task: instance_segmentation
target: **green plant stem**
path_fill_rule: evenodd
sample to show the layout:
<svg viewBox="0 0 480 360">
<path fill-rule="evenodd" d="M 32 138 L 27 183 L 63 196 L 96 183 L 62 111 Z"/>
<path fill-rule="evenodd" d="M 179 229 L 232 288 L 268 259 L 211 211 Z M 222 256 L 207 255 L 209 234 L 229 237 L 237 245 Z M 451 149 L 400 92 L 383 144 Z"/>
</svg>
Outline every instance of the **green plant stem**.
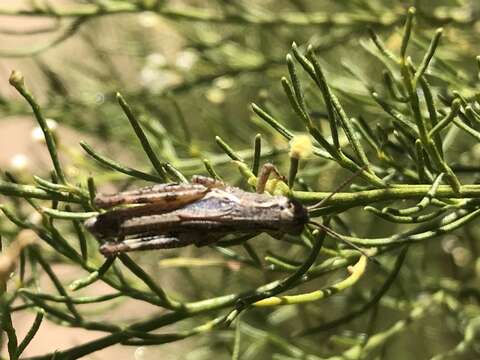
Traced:
<svg viewBox="0 0 480 360">
<path fill-rule="evenodd" d="M 106 259 L 104 263 L 100 266 L 98 270 L 90 269 L 90 273 L 87 277 L 75 280 L 67 287 L 72 291 L 76 291 L 89 285 L 93 283 L 103 276 L 112 265 L 116 259 L 113 257 Z"/>
<path fill-rule="evenodd" d="M 227 315 L 226 320 L 227 324 L 231 322 L 245 309 L 252 304 L 254 305 L 265 299 L 271 298 L 289 289 L 303 277 L 312 266 L 319 254 L 326 236 L 326 232 L 318 232 L 316 229 L 314 233 L 315 241 L 314 245 L 312 248 L 309 255 L 301 266 L 298 267 L 293 274 L 280 281 L 272 283 L 266 286 L 263 286 L 261 291 L 256 291 L 253 295 L 249 295 L 239 300 L 235 309 Z"/>
<path fill-rule="evenodd" d="M 397 276 L 404 262 L 408 249 L 408 245 L 403 247 L 403 248 L 398 256 L 392 271 L 390 273 L 384 283 L 373 297 L 358 309 L 353 311 L 334 320 L 325 323 L 319 326 L 304 329 L 296 334 L 296 336 L 305 336 L 331 329 L 347 322 L 361 315 L 376 305 L 390 288 Z"/>
<path fill-rule="evenodd" d="M 121 254 L 117 256 L 128 269 L 129 269 L 140 279 L 157 295 L 164 305 L 166 307 L 170 309 L 177 309 L 182 307 L 183 305 L 171 299 L 154 281 L 146 272 L 125 254 Z"/>
<path fill-rule="evenodd" d="M 370 206 L 365 206 L 364 210 L 368 211 L 385 220 L 395 223 L 410 223 L 408 224 L 421 223 L 426 222 L 432 220 L 445 212 L 442 209 L 428 213 L 420 215 L 415 215 L 405 216 L 397 215 L 379 210 L 375 208 Z"/>
<path fill-rule="evenodd" d="M 392 338 L 395 335 L 403 331 L 414 322 L 419 320 L 426 316 L 430 310 L 438 304 L 439 300 L 439 293 L 431 295 L 426 301 L 419 301 L 412 309 L 407 318 L 397 322 L 392 326 L 370 337 L 365 344 L 358 345 L 354 346 L 346 351 L 340 356 L 329 357 L 328 360 L 356 359 L 367 354 L 373 354 L 374 351 L 378 350 L 386 344 L 388 340 Z"/>
<path fill-rule="evenodd" d="M 54 272 L 50 266 L 48 262 L 46 262 L 37 250 L 33 248 L 31 250 L 34 255 L 36 259 L 47 274 L 57 290 L 60 294 L 62 296 L 66 299 L 65 304 L 78 323 L 82 320 L 82 317 L 74 305 L 69 296 L 63 285 Z"/>
<path fill-rule="evenodd" d="M 241 333 L 240 329 L 241 325 L 241 320 L 242 319 L 238 318 L 235 325 L 235 335 L 233 349 L 232 353 L 231 360 L 240 360 L 240 349 Z"/>
<path fill-rule="evenodd" d="M 31 327 L 19 345 L 16 353 L 17 357 L 20 357 L 23 352 L 27 347 L 29 344 L 33 339 L 39 329 L 42 322 L 43 321 L 44 313 L 43 309 L 38 309 L 37 312 L 36 316 L 33 323 Z"/>
<path fill-rule="evenodd" d="M 407 13 L 407 17 L 404 29 L 404 34 L 402 38 L 402 42 L 401 46 L 400 55 L 402 61 L 405 61 L 406 53 L 412 30 L 414 17 L 416 11 L 414 7 L 410 7 Z"/>
<path fill-rule="evenodd" d="M 399 244 L 419 242 L 427 240 L 452 231 L 466 224 L 480 216 L 480 209 L 470 210 L 460 210 L 444 217 L 438 224 L 434 224 L 432 228 L 426 230 L 421 227 L 404 233 L 397 233 L 389 237 L 371 238 L 362 238 L 337 234 L 338 237 L 348 242 L 350 242 L 360 246 L 373 247 L 399 245 Z"/>
<path fill-rule="evenodd" d="M 129 167 L 124 166 L 118 163 L 99 154 L 95 151 L 87 144 L 81 140 L 80 146 L 93 158 L 98 162 L 106 167 L 111 169 L 139 179 L 142 179 L 148 181 L 161 183 L 164 179 L 162 177 L 143 172 Z"/>
<path fill-rule="evenodd" d="M 22 185 L 4 181 L 0 180 L 0 194 L 8 196 L 12 196 L 26 198 L 33 198 L 47 200 L 63 201 L 71 203 L 81 203 L 84 201 L 71 193 L 49 191 L 30 185 Z"/>
<path fill-rule="evenodd" d="M 63 351 L 55 352 L 56 360 L 67 360 L 76 359 L 118 343 L 122 343 L 134 336 L 134 332 L 138 332 L 147 333 L 154 330 L 192 317 L 196 315 L 228 307 L 234 305 L 240 298 L 252 293 L 251 291 L 245 294 L 232 294 L 185 304 L 182 310 L 153 317 L 144 321 L 140 321 L 128 326 L 124 329 L 103 337 Z M 354 257 L 342 259 L 340 258 L 333 258 L 317 266 L 311 268 L 308 272 L 308 277 L 305 277 L 305 281 L 313 279 L 318 276 L 346 266 L 355 261 Z M 280 282 L 274 281 L 257 289 L 256 292 L 262 293 L 268 289 L 275 288 Z M 49 354 L 25 359 L 26 360 L 50 360 L 52 354 Z M 178 337 L 168 337 L 163 343 L 171 342 L 178 340 Z M 130 292 L 128 295 L 133 296 Z"/>
<path fill-rule="evenodd" d="M 252 171 L 255 176 L 257 176 L 259 171 L 261 158 L 262 146 L 262 139 L 261 134 L 257 134 L 255 137 L 254 146 L 254 150 L 252 166 Z"/>
<path fill-rule="evenodd" d="M 416 214 L 422 211 L 431 204 L 432 200 L 435 198 L 436 194 L 444 175 L 442 172 L 441 174 L 437 176 L 428 192 L 425 197 L 423 197 L 421 201 L 412 207 L 407 208 L 398 210 L 394 208 L 385 207 L 383 211 L 391 213 L 397 215 L 411 215 Z"/>
<path fill-rule="evenodd" d="M 443 33 L 443 28 L 439 28 L 435 33 L 435 34 L 425 55 L 420 65 L 416 71 L 414 75 L 413 83 L 415 87 L 419 80 L 425 72 L 432 59 L 437 47 L 438 47 L 440 40 L 441 37 Z"/>
<path fill-rule="evenodd" d="M 46 119 L 43 115 L 39 105 L 26 87 L 24 83 L 23 75 L 17 71 L 13 71 L 10 79 L 10 83 L 25 99 L 29 104 L 40 127 L 43 133 L 50 156 L 58 179 L 62 184 L 66 184 L 66 179 L 58 156 L 56 143 L 53 134 L 48 125 Z"/>
<path fill-rule="evenodd" d="M 219 147 L 233 160 L 239 161 L 243 163 L 244 161 L 232 148 L 232 147 L 225 142 L 220 136 L 216 136 L 215 139 L 216 142 Z"/>
<path fill-rule="evenodd" d="M 39 293 L 26 289 L 19 289 L 18 293 L 23 294 L 29 297 L 33 298 L 35 297 L 44 300 L 61 303 L 65 303 L 69 301 L 74 304 L 90 304 L 102 302 L 107 301 L 123 296 L 123 294 L 119 292 L 115 293 L 96 296 L 87 296 L 72 298 L 74 297 L 69 297 L 54 295 L 46 293 Z"/>
<path fill-rule="evenodd" d="M 18 359 L 17 355 L 18 347 L 18 341 L 15 328 L 14 328 L 9 307 L 10 306 L 6 300 L 6 297 L 1 293 L 0 300 L 0 318 L 1 320 L 0 325 L 0 329 L 7 334 L 8 342 L 7 346 L 9 357 L 10 355 L 10 360 L 14 360 Z"/>
<path fill-rule="evenodd" d="M 132 110 L 120 93 L 117 93 L 117 100 L 122 108 L 127 117 L 139 140 L 144 150 L 161 179 L 165 182 L 166 178 L 165 164 L 162 164 L 151 146 L 146 136 Z"/>
<path fill-rule="evenodd" d="M 427 196 L 428 192 L 431 188 L 431 185 L 392 185 L 390 188 L 381 189 L 367 190 L 349 193 L 341 192 L 335 194 L 322 205 L 327 206 L 332 205 L 339 206 L 358 206 L 367 205 L 376 202 L 381 201 L 405 199 L 418 199 Z M 462 185 L 456 193 L 449 185 L 440 185 L 436 192 L 436 198 L 443 199 L 461 199 L 480 198 L 480 185 Z M 307 203 L 314 203 L 322 200 L 331 195 L 331 192 L 316 192 L 294 191 L 292 196 L 301 201 Z"/>
<path fill-rule="evenodd" d="M 46 214 L 53 218 L 59 219 L 72 220 L 85 220 L 90 218 L 99 214 L 98 212 L 82 212 L 62 211 L 49 208 L 42 208 L 42 211 Z"/>
<path fill-rule="evenodd" d="M 354 150 L 360 164 L 360 166 L 364 166 L 369 167 L 369 162 L 364 149 L 357 136 L 353 128 L 352 122 L 346 113 L 337 97 L 335 95 L 331 90 L 328 84 L 322 68 L 314 52 L 313 46 L 309 45 L 306 57 L 312 64 L 315 74 L 315 80 L 323 94 L 325 103 L 330 103 L 333 107 L 338 115 L 340 123 L 348 139 L 350 144 Z M 380 186 L 383 185 L 380 179 L 376 179 Z M 377 178 L 373 173 L 370 177 Z M 331 110 L 329 112 L 329 118 L 330 114 Z"/>
<path fill-rule="evenodd" d="M 331 286 L 308 293 L 295 295 L 274 296 L 259 301 L 253 304 L 255 307 L 262 307 L 284 305 L 289 305 L 305 303 L 316 301 L 329 297 L 352 286 L 354 284 L 361 278 L 365 271 L 367 262 L 367 258 L 365 256 L 361 256 L 357 264 L 352 267 L 350 276 L 343 280 Z"/>
<path fill-rule="evenodd" d="M 147 333 L 158 328 L 166 326 L 175 323 L 199 313 L 222 308 L 232 304 L 236 300 L 236 296 L 226 296 L 197 303 L 196 306 L 189 311 L 168 313 L 163 315 L 155 316 L 144 321 L 137 322 L 127 327 L 123 330 L 114 333 L 69 349 L 55 352 L 55 360 L 70 360 L 77 359 L 115 344 L 123 342 L 129 339 L 133 336 L 131 331 L 138 332 Z M 52 354 L 47 355 L 37 356 L 25 359 L 26 360 L 51 360 Z M 178 340 L 176 338 L 166 339 L 165 343 Z"/>
<path fill-rule="evenodd" d="M 72 222 L 73 226 L 79 242 L 80 252 L 83 260 L 85 263 L 88 259 L 88 249 L 87 240 L 80 221 L 73 219 Z M 67 207 L 67 211 L 71 211 L 71 207 Z"/>
</svg>

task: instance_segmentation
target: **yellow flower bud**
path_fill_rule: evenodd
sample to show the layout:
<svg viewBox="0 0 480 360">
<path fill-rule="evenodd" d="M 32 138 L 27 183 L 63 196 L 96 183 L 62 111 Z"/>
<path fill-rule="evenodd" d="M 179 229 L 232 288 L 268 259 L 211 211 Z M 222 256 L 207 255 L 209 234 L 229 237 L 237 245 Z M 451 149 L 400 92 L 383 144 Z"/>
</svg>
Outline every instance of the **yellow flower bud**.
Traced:
<svg viewBox="0 0 480 360">
<path fill-rule="evenodd" d="M 23 74 L 19 71 L 17 70 L 13 70 L 11 73 L 9 80 L 9 83 L 13 86 L 17 88 L 18 87 L 23 87 L 24 85 L 24 78 Z"/>
<path fill-rule="evenodd" d="M 290 144 L 290 150 L 289 154 L 291 158 L 299 159 L 308 157 L 312 155 L 313 151 L 313 145 L 310 136 L 305 134 L 299 134 L 301 135 L 296 135 L 291 139 Z"/>
</svg>

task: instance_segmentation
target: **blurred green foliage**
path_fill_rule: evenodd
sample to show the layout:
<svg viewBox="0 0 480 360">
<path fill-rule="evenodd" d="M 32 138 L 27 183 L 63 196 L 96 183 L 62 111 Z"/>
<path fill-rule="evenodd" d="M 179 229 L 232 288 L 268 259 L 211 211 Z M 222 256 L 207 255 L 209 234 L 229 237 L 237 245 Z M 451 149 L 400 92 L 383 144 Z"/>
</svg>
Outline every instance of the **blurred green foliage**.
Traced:
<svg viewBox="0 0 480 360">
<path fill-rule="evenodd" d="M 480 188 L 477 184 L 480 134 L 479 65 L 480 4 L 475 0 L 413 1 L 324 1 L 294 0 L 272 1 L 88 1 L 63 4 L 34 3 L 24 11 L 0 4 L 0 16 L 14 15 L 20 19 L 47 18 L 45 28 L 2 28 L 3 36 L 16 37 L 43 32 L 44 43 L 0 50 L 3 58 L 28 59 L 35 65 L 9 79 L 21 96 L 0 95 L 0 120 L 34 111 L 54 165 L 47 172 L 32 174 L 20 167 L 2 168 L 0 233 L 4 247 L 0 263 L 2 338 L 5 358 L 17 359 L 45 322 L 105 332 L 95 341 L 82 341 L 71 347 L 52 343 L 51 353 L 28 359 L 59 359 L 94 358 L 96 352 L 110 346 L 156 346 L 160 355 L 164 345 L 192 337 L 184 346 L 174 347 L 172 359 L 230 358 L 235 359 L 472 359 L 479 356 L 479 294 L 478 223 Z M 280 241 L 264 234 L 235 234 L 215 246 L 123 255 L 106 261 L 98 252 L 96 240 L 84 230 L 80 221 L 98 211 L 91 202 L 95 189 L 121 190 L 156 182 L 181 180 L 195 174 L 216 175 L 232 185 L 250 189 L 231 158 L 255 170 L 258 163 L 272 162 L 294 182 L 292 195 L 308 205 L 324 199 L 352 173 L 363 171 L 355 184 L 328 199 L 311 216 L 327 216 L 336 235 L 307 230 L 300 238 L 285 236 Z M 114 309 L 132 301 L 155 305 L 155 312 L 142 318 L 109 316 Z M 288 141 L 295 134 L 308 134 L 314 145 L 311 157 L 293 156 Z M 27 312 L 34 314 L 29 335 L 17 339 L 12 313 Z M 363 247 L 379 263 L 369 260 L 366 271 L 361 267 L 362 255 L 344 241 Z M 56 275 L 62 263 L 76 268 L 76 277 L 65 279 Z M 74 130 L 85 143 L 68 143 L 63 130 Z M 99 294 L 93 284 L 100 280 L 109 285 L 109 294 Z M 40 286 L 43 277 L 50 278 L 54 288 Z M 281 307 L 270 296 L 299 295 L 280 299 Z M 267 307 L 252 305 L 252 294 Z M 54 119 L 59 126 L 49 128 L 48 119 Z"/>
</svg>

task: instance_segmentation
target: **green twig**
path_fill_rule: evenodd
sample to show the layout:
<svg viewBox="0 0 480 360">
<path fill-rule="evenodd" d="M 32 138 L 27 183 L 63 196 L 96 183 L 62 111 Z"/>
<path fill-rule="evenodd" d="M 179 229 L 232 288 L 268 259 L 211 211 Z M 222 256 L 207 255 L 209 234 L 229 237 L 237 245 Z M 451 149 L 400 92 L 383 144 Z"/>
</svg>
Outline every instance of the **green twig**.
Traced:
<svg viewBox="0 0 480 360">
<path fill-rule="evenodd" d="M 144 150 L 161 179 L 165 182 L 166 180 L 166 173 L 164 165 L 160 161 L 155 153 L 148 140 L 132 110 L 120 93 L 117 93 L 117 100 L 126 115 L 140 142 Z"/>
<path fill-rule="evenodd" d="M 63 185 L 67 182 L 58 156 L 56 143 L 53 134 L 48 125 L 46 119 L 43 115 L 40 107 L 32 95 L 25 86 L 23 74 L 15 70 L 12 72 L 9 80 L 11 85 L 22 95 L 29 104 L 32 109 L 36 119 L 44 135 L 47 147 L 58 179 Z"/>
</svg>

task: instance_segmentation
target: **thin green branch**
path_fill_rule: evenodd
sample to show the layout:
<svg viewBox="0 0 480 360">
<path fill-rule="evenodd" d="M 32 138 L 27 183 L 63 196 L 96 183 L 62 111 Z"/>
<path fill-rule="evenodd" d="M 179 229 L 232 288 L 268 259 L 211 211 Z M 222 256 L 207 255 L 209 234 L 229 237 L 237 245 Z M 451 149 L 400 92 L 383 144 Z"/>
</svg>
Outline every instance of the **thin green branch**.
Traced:
<svg viewBox="0 0 480 360">
<path fill-rule="evenodd" d="M 163 289 L 159 287 L 151 277 L 137 264 L 132 260 L 125 254 L 119 254 L 118 257 L 124 265 L 150 288 L 151 291 L 157 295 L 164 305 L 166 307 L 170 309 L 179 309 L 183 305 L 173 300 L 167 295 Z"/>
<path fill-rule="evenodd" d="M 438 28 L 440 29 L 437 29 L 428 49 L 420 65 L 416 71 L 414 75 L 413 82 L 413 84 L 417 84 L 418 80 L 422 77 L 431 61 L 440 41 L 440 39 L 443 33 L 443 28 Z"/>
<path fill-rule="evenodd" d="M 391 187 L 384 189 L 365 190 L 351 193 L 340 192 L 333 195 L 323 206 L 335 205 L 336 206 L 361 206 L 380 201 L 385 201 L 405 199 L 420 199 L 427 195 L 428 191 L 431 189 L 431 185 L 392 185 Z M 450 185 L 440 185 L 437 190 L 436 194 L 436 198 L 441 199 L 468 199 L 472 198 L 476 199 L 480 198 L 480 185 L 462 185 L 458 192 L 453 190 Z M 318 192 L 294 191 L 292 196 L 306 203 L 314 203 L 322 200 L 331 195 L 331 192 Z"/>
<path fill-rule="evenodd" d="M 406 22 L 404 28 L 404 33 L 402 39 L 401 47 L 400 52 L 401 61 L 405 63 L 406 53 L 412 30 L 414 17 L 416 11 L 415 8 L 411 7 L 408 9 Z"/>
<path fill-rule="evenodd" d="M 63 201 L 71 203 L 82 203 L 83 200 L 79 198 L 75 195 L 70 193 L 60 192 L 55 192 L 49 191 L 39 188 L 35 186 L 27 185 L 22 185 L 4 181 L 0 180 L 0 194 L 8 196 L 23 198 L 31 198 L 44 200 L 57 201 Z"/>
<path fill-rule="evenodd" d="M 2 295 L 0 298 L 0 317 L 1 321 L 0 324 L 0 328 L 6 333 L 8 340 L 7 348 L 10 360 L 17 360 L 18 358 L 17 353 L 18 355 L 18 341 L 15 328 L 14 328 L 9 307 L 9 304 L 5 300 L 7 299 Z"/>
<path fill-rule="evenodd" d="M 83 149 L 93 158 L 98 162 L 103 165 L 111 169 L 125 174 L 136 178 L 159 183 L 164 182 L 162 177 L 143 172 L 120 164 L 99 154 L 90 147 L 89 145 L 82 141 L 80 144 Z"/>
<path fill-rule="evenodd" d="M 65 304 L 77 322 L 81 321 L 82 317 L 72 302 L 70 297 L 65 289 L 63 285 L 47 261 L 45 261 L 39 252 L 35 249 L 32 250 L 32 254 L 47 274 L 57 290 L 66 300 Z"/>
<path fill-rule="evenodd" d="M 161 179 L 165 182 L 166 178 L 165 164 L 161 163 L 152 147 L 151 146 L 148 140 L 132 110 L 120 93 L 117 93 L 117 100 L 122 108 L 127 117 L 139 140 L 144 150 Z"/>
<path fill-rule="evenodd" d="M 429 135 L 431 137 L 432 137 L 439 132 L 453 121 L 457 115 L 460 109 L 461 103 L 460 99 L 456 99 L 452 102 L 449 113 L 442 119 L 430 130 Z"/>
<path fill-rule="evenodd" d="M 406 257 L 408 246 L 404 246 L 400 252 L 396 260 L 392 270 L 383 284 L 376 293 L 372 296 L 370 300 L 356 310 L 353 311 L 334 320 L 325 323 L 321 325 L 305 329 L 297 333 L 296 336 L 306 336 L 314 334 L 334 328 L 342 324 L 344 324 L 365 313 L 378 303 L 391 287 L 398 275 Z"/>
<path fill-rule="evenodd" d="M 421 232 L 415 229 L 404 233 L 398 233 L 389 237 L 375 238 L 361 238 L 343 235 L 339 235 L 340 238 L 358 245 L 369 247 L 390 246 L 408 243 L 412 243 L 424 241 L 452 231 L 465 225 L 480 216 L 480 209 L 479 209 L 468 211 L 469 210 L 458 211 L 446 216 L 437 224 L 432 225 L 431 229 Z"/>
<path fill-rule="evenodd" d="M 257 176 L 259 171 L 261 158 L 262 144 L 262 139 L 261 134 L 257 134 L 255 137 L 254 148 L 254 153 L 252 165 L 252 171 L 255 176 Z"/>
<path fill-rule="evenodd" d="M 240 299 L 236 307 L 226 318 L 226 322 L 229 323 L 233 321 L 244 309 L 251 305 L 255 306 L 264 299 L 268 299 L 289 289 L 301 279 L 314 263 L 319 254 L 326 236 L 326 232 L 315 230 L 312 236 L 315 236 L 315 242 L 308 256 L 301 266 L 298 267 L 295 272 L 288 277 L 280 281 L 276 282 L 274 286 L 270 286 L 262 291 L 258 291 L 252 295 Z"/>
<path fill-rule="evenodd" d="M 307 303 L 317 301 L 329 297 L 354 285 L 363 275 L 366 269 L 367 259 L 365 256 L 361 256 L 358 262 L 349 269 L 350 275 L 345 279 L 337 283 L 327 287 L 307 293 L 295 295 L 274 296 L 259 301 L 253 304 L 255 306 L 260 307 L 284 305 L 289 305 Z"/>
<path fill-rule="evenodd" d="M 46 293 L 41 293 L 35 292 L 24 288 L 18 290 L 18 293 L 28 296 L 30 298 L 40 298 L 38 299 L 49 301 L 61 303 L 66 303 L 70 301 L 74 304 L 93 304 L 112 300 L 125 295 L 120 292 L 96 296 L 69 297 L 54 295 Z"/>
<path fill-rule="evenodd" d="M 66 179 L 58 156 L 56 143 L 52 132 L 47 123 L 46 119 L 43 115 L 40 107 L 32 95 L 25 86 L 23 75 L 18 71 L 14 70 L 11 74 L 9 81 L 12 86 L 22 95 L 29 104 L 44 135 L 47 147 L 58 179 L 62 184 L 66 184 Z"/>
<path fill-rule="evenodd" d="M 28 331 L 24 338 L 18 346 L 16 356 L 19 358 L 30 343 L 32 341 L 40 327 L 41 324 L 45 313 L 42 309 L 38 309 L 33 323 L 31 327 Z"/>
</svg>

